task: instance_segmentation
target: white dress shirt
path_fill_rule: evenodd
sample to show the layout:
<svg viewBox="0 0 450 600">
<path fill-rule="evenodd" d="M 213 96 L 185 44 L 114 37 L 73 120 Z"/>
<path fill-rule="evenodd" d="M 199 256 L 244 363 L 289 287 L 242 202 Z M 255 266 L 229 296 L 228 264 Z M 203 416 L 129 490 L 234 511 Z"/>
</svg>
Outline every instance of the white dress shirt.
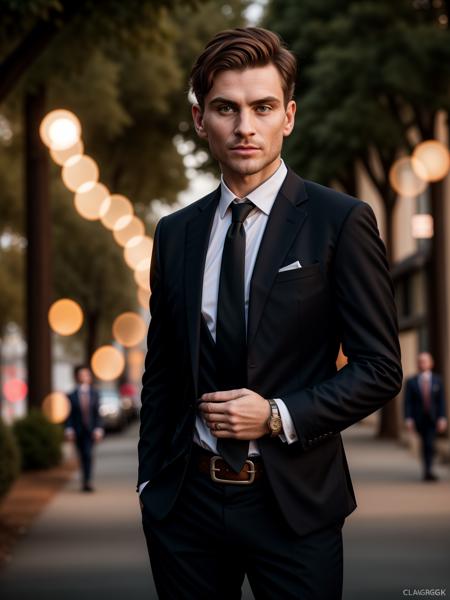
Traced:
<svg viewBox="0 0 450 600">
<path fill-rule="evenodd" d="M 252 274 L 262 237 L 275 199 L 287 173 L 286 165 L 282 159 L 280 165 L 274 174 L 244 198 L 238 198 L 228 187 L 221 175 L 221 196 L 214 216 L 204 270 L 201 311 L 214 340 L 216 339 L 216 318 L 220 270 L 223 248 L 226 234 L 232 219 L 231 203 L 235 200 L 242 202 L 249 199 L 255 206 L 244 221 L 246 237 L 245 268 L 245 318 L 247 324 L 250 287 Z M 194 436 L 194 442 L 217 454 L 217 439 L 212 434 L 199 410 L 196 417 Z M 280 398 L 275 398 L 281 416 L 283 431 L 280 435 L 282 442 L 293 443 L 298 439 L 292 419 L 284 402 Z M 260 455 L 257 440 L 251 440 L 249 446 L 249 456 Z M 149 482 L 143 482 L 139 487 L 139 494 L 143 488 Z"/>
</svg>

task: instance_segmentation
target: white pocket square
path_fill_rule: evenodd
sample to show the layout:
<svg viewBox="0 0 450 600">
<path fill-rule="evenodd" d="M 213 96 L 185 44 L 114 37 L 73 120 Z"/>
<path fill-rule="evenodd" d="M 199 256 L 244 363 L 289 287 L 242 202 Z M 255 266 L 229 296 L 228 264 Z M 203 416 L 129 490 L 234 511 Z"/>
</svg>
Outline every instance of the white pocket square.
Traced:
<svg viewBox="0 0 450 600">
<path fill-rule="evenodd" d="M 278 272 L 282 272 L 286 271 L 291 270 L 302 268 L 302 267 L 299 261 L 298 260 L 294 262 L 281 268 L 280 268 Z"/>
</svg>

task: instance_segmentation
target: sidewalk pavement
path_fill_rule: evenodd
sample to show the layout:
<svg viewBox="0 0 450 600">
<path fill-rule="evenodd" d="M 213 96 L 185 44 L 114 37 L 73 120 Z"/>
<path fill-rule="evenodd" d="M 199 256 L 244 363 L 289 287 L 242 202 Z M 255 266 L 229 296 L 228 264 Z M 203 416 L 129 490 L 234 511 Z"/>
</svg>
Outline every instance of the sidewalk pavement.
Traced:
<svg viewBox="0 0 450 600">
<path fill-rule="evenodd" d="M 375 440 L 373 429 L 360 423 L 343 432 L 344 443 L 357 499 L 358 507 L 347 519 L 343 529 L 344 545 L 344 600 L 397 600 L 419 596 L 417 590 L 426 590 L 446 588 L 446 596 L 450 598 L 450 472 L 448 466 L 436 464 L 434 471 L 441 477 L 439 482 L 421 482 L 422 471 L 418 458 L 408 449 L 393 441 Z"/>
<path fill-rule="evenodd" d="M 103 595 L 110 600 L 154 600 L 156 596 L 152 580 L 135 487 L 137 467 L 137 444 L 138 425 L 134 424 L 125 433 L 107 437 L 97 449 L 94 466 L 96 493 L 88 494 L 79 493 L 79 475 L 75 475 L 58 495 L 53 499 L 14 549 L 11 562 L 0 574 L 1 600 L 96 600 Z M 358 507 L 346 521 L 343 531 L 344 541 L 344 600 L 398 600 L 413 596 L 415 589 L 446 588 L 450 598 L 450 576 L 448 568 L 450 545 L 450 476 L 448 467 L 438 466 L 435 471 L 442 477 L 438 483 L 421 483 L 420 478 L 420 465 L 410 451 L 393 442 L 375 440 L 373 430 L 365 425 L 357 425 L 344 432 L 343 436 L 356 493 Z M 243 600 L 253 599 L 247 581 L 244 587 Z"/>
<path fill-rule="evenodd" d="M 144 535 L 142 529 L 138 497 L 135 491 L 137 472 L 137 423 L 122 433 L 109 436 L 97 447 L 94 460 L 94 479 L 95 493 L 83 493 L 79 491 L 80 481 L 78 472 L 47 506 L 29 530 L 28 534 L 18 542 L 12 554 L 12 561 L 0 574 L 0 597 L 4 600 L 97 600 L 104 597 L 110 600 L 150 600 L 157 597 L 154 592 Z"/>
</svg>

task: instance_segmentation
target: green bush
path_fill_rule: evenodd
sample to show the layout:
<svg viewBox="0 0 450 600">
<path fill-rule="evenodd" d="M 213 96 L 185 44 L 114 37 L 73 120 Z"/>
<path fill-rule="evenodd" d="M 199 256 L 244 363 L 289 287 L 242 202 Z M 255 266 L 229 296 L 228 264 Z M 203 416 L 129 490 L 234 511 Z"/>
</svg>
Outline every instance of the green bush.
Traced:
<svg viewBox="0 0 450 600">
<path fill-rule="evenodd" d="M 42 469 L 51 467 L 60 463 L 62 456 L 62 450 L 63 432 L 61 426 L 48 421 L 41 411 L 37 409 L 31 409 L 29 413 L 24 417 L 16 421 L 13 425 L 13 429 L 19 444 L 22 462 L 22 470 Z"/>
<path fill-rule="evenodd" d="M 10 427 L 0 420 L 0 498 L 5 495 L 20 472 L 21 463 L 20 458 L 20 451 L 15 437 Z"/>
</svg>

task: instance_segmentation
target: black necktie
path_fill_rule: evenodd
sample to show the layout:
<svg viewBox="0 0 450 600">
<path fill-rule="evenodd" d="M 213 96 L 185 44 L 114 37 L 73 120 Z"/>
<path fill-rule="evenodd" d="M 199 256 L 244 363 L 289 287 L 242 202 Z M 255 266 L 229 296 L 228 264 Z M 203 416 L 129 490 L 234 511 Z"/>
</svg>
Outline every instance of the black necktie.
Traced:
<svg viewBox="0 0 450 600">
<path fill-rule="evenodd" d="M 224 390 L 246 387 L 247 381 L 247 355 L 245 309 L 245 252 L 246 236 L 243 223 L 255 205 L 248 200 L 240 203 L 232 202 L 232 221 L 226 235 L 223 249 L 219 285 L 216 326 L 216 352 L 219 389 Z M 226 438 L 219 438 L 217 444 L 218 452 L 235 471 L 239 472 L 243 466 L 248 455 L 249 441 Z"/>
</svg>

